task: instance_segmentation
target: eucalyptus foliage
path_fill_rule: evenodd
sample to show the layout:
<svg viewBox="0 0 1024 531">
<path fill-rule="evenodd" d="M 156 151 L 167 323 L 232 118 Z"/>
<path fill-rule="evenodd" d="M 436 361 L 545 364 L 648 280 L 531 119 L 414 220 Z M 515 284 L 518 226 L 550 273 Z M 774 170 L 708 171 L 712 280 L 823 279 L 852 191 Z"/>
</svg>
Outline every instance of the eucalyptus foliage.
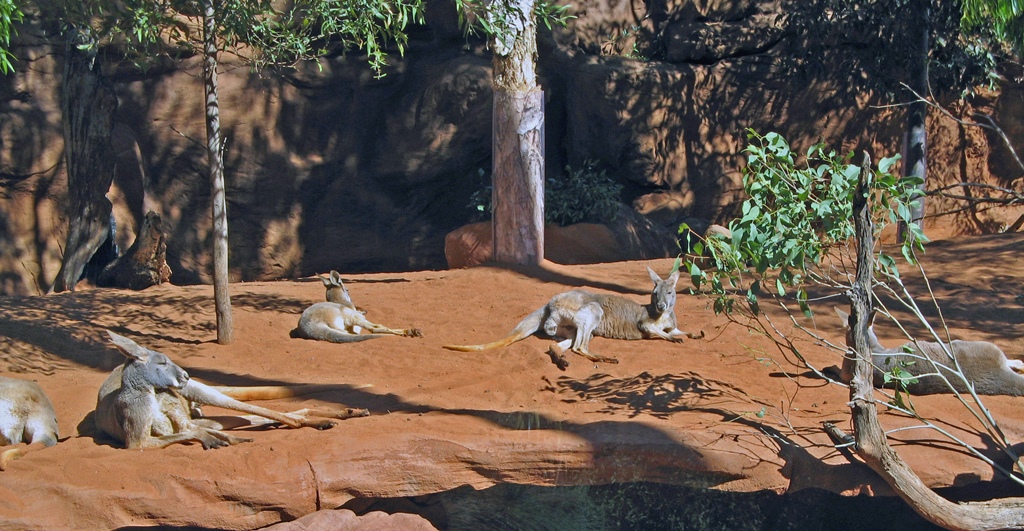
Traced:
<svg viewBox="0 0 1024 531">
<path fill-rule="evenodd" d="M 353 48 L 363 49 L 374 72 L 381 76 L 386 62 L 388 42 L 393 42 L 402 54 L 407 44 L 405 29 L 410 23 L 423 23 L 423 0 L 297 0 L 285 3 L 268 0 L 220 0 L 215 2 L 218 44 L 221 50 L 231 50 L 256 67 L 272 64 L 288 64 L 325 55 L 336 47 L 343 50 Z M 202 25 L 196 21 L 202 18 L 202 3 L 198 0 L 110 0 L 87 2 L 64 2 L 62 15 L 66 23 L 91 27 L 98 40 L 123 46 L 127 54 L 142 61 L 160 53 L 179 55 L 202 53 Z"/>
<path fill-rule="evenodd" d="M 682 264 L 697 289 L 709 288 L 717 314 L 747 309 L 755 318 L 760 312 L 759 302 L 763 293 L 780 298 L 793 296 L 804 312 L 808 314 L 806 283 L 834 284 L 820 267 L 833 251 L 848 244 L 855 236 L 852 208 L 860 167 L 851 162 L 852 154 L 840 155 L 819 142 L 802 154 L 794 152 L 784 138 L 777 133 L 760 134 L 749 129 L 744 185 L 748 198 L 742 204 L 740 217 L 729 223 L 730 237 L 714 236 L 694 241 L 688 226 L 682 225 L 679 233 L 688 235 L 688 259 Z M 900 156 L 881 158 L 870 179 L 871 201 L 877 231 L 900 221 L 907 221 L 914 234 L 902 248 L 904 258 L 913 263 L 915 250 L 921 250 L 926 239 L 919 227 L 910 223 L 911 203 L 922 195 L 919 177 L 898 177 L 890 172 Z M 896 260 L 880 251 L 876 256 L 877 266 L 881 271 L 897 275 Z M 701 267 L 700 255 L 708 256 L 713 267 Z M 746 305 L 736 306 L 736 300 L 743 300 Z"/>
<path fill-rule="evenodd" d="M 11 62 L 14 58 L 10 52 L 10 37 L 15 34 L 14 24 L 23 20 L 23 14 L 13 0 L 0 0 L 0 72 L 7 74 L 13 71 L 13 66 Z"/>
<path fill-rule="evenodd" d="M 975 30 L 986 28 L 998 37 L 1011 45 L 1019 56 L 1024 52 L 1024 0 L 961 0 L 963 11 L 962 22 L 965 27 Z"/>
<path fill-rule="evenodd" d="M 516 0 L 455 0 L 461 24 L 468 35 L 481 33 L 489 37 L 494 37 L 496 46 L 510 48 L 511 44 L 508 39 L 513 38 L 525 22 L 517 19 L 519 11 L 515 8 Z M 576 16 L 570 14 L 571 5 L 559 5 L 552 0 L 538 0 L 534 2 L 533 15 L 549 29 L 554 25 L 564 26 Z"/>
</svg>

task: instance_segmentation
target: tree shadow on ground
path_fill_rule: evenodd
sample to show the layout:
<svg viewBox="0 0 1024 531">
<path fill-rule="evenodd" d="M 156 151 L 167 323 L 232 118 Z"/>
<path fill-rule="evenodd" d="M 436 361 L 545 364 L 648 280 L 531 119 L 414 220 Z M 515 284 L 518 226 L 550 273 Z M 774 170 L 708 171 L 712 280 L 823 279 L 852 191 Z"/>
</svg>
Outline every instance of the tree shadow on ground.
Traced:
<svg viewBox="0 0 1024 531">
<path fill-rule="evenodd" d="M 97 325 L 132 337 L 151 348 L 153 343 L 196 345 L 204 342 L 194 336 L 201 334 L 209 335 L 215 332 L 211 293 L 151 292 L 142 293 L 99 289 L 51 296 L 14 297 L 0 321 L 0 362 L 5 362 L 12 372 L 39 372 L 47 374 L 56 369 L 77 365 L 107 371 L 123 362 L 123 356 L 109 346 L 107 335 L 95 332 Z M 232 306 L 241 310 L 291 313 L 298 316 L 311 302 L 269 294 L 242 293 L 232 297 Z M 142 329 L 185 331 L 182 335 L 138 332 Z M 134 308 L 132 314 L 124 314 L 119 310 L 130 305 Z M 137 304 L 141 298 L 148 299 L 148 304 Z"/>
<path fill-rule="evenodd" d="M 542 265 L 515 265 L 490 263 L 479 267 L 488 267 L 513 271 L 526 277 L 549 283 L 564 285 L 567 289 L 582 288 L 594 288 L 620 294 L 649 295 L 651 291 L 650 280 L 645 269 L 638 266 L 635 287 L 625 284 L 596 279 L 596 275 L 590 277 L 570 274 L 566 272 L 569 268 L 555 264 L 546 263 Z"/>
</svg>

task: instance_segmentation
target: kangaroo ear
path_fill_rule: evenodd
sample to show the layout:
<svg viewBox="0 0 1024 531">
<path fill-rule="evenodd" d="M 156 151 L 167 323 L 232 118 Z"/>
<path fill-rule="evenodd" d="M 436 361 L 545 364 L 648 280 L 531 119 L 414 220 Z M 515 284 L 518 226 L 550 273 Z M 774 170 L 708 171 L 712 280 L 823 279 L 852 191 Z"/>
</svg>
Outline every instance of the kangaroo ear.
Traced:
<svg viewBox="0 0 1024 531">
<path fill-rule="evenodd" d="M 335 270 L 330 271 L 330 279 L 332 284 L 339 287 L 343 286 L 343 283 L 339 273 Z"/>
<path fill-rule="evenodd" d="M 837 307 L 834 307 L 834 310 L 843 323 L 844 327 L 848 329 L 850 328 L 850 322 L 849 324 L 850 315 L 846 312 Z"/>
<path fill-rule="evenodd" d="M 680 273 L 678 269 L 670 275 L 669 276 L 666 280 L 672 283 L 672 284 L 674 288 L 677 283 L 679 278 Z"/>
<path fill-rule="evenodd" d="M 107 332 L 116 348 L 124 355 L 131 359 L 145 362 L 148 358 L 148 350 L 139 345 L 132 340 L 108 330 Z"/>
<path fill-rule="evenodd" d="M 320 275 L 317 275 L 318 277 L 322 282 L 325 287 L 325 288 L 329 288 L 333 285 L 331 279 Z"/>
<path fill-rule="evenodd" d="M 661 277 L 649 266 L 647 266 L 647 270 L 652 281 L 655 283 L 662 281 Z"/>
<path fill-rule="evenodd" d="M 876 308 L 871 308 L 868 320 L 869 326 L 870 327 L 874 326 L 873 325 L 878 312 Z"/>
</svg>

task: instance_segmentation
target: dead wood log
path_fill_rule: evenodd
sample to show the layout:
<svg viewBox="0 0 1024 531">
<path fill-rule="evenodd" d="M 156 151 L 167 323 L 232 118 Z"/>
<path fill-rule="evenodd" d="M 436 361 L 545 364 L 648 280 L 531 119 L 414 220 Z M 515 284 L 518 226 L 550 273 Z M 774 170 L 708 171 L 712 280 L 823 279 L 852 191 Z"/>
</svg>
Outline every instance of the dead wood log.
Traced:
<svg viewBox="0 0 1024 531">
<path fill-rule="evenodd" d="M 169 281 L 171 270 L 166 261 L 166 234 L 163 230 L 161 216 L 150 210 L 145 216 L 134 242 L 125 254 L 121 256 L 105 269 L 98 282 L 99 286 L 125 288 L 133 290 L 140 290 Z"/>
</svg>

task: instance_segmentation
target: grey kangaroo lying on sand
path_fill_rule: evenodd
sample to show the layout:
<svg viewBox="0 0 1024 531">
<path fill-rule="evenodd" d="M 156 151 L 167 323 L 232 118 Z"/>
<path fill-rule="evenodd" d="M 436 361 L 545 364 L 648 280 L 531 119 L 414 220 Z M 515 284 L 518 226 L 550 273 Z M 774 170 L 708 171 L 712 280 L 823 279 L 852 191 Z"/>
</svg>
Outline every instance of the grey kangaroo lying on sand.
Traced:
<svg viewBox="0 0 1024 531">
<path fill-rule="evenodd" d="M 892 387 L 893 383 L 885 384 L 882 373 L 888 372 L 898 365 L 902 370 L 914 376 L 919 382 L 906 385 L 906 390 L 913 394 L 927 394 L 952 393 L 951 387 L 937 374 L 941 372 L 958 393 L 968 392 L 964 381 L 950 370 L 955 365 L 940 343 L 922 341 L 910 342 L 895 348 L 886 348 L 881 345 L 873 330 L 874 314 L 867 332 L 872 357 L 873 371 L 873 386 L 878 387 Z M 972 382 L 978 394 L 1024 396 L 1024 376 L 1014 371 L 1024 370 L 1024 362 L 1017 360 L 1009 360 L 997 346 L 990 342 L 953 340 L 948 345 L 959 364 L 966 379 Z M 842 319 L 847 330 L 847 345 L 853 344 L 848 313 L 836 308 L 836 312 Z M 839 378 L 848 383 L 852 378 L 852 365 L 845 363 Z"/>
<path fill-rule="evenodd" d="M 658 338 L 682 343 L 684 336 L 699 340 L 704 334 L 695 335 L 677 329 L 675 312 L 676 294 L 675 290 L 679 275 L 678 270 L 663 280 L 648 266 L 649 276 L 654 284 L 649 305 L 643 305 L 620 296 L 590 293 L 582 290 L 574 290 L 556 295 L 544 306 L 525 317 L 506 337 L 489 343 L 477 345 L 448 345 L 443 348 L 460 351 L 479 351 L 506 346 L 542 331 L 547 336 L 561 340 L 556 346 L 563 351 L 567 349 L 592 361 L 618 363 L 617 359 L 594 354 L 589 351 L 589 342 L 593 335 L 607 338 L 634 340 L 649 338 Z M 559 361 L 559 366 L 568 365 L 564 358 Z M 560 355 L 552 347 L 552 355 Z"/>
<path fill-rule="evenodd" d="M 319 277 L 326 288 L 326 302 L 314 303 L 302 313 L 297 328 L 292 331 L 291 337 L 295 337 L 341 343 L 356 342 L 391 335 L 414 337 L 422 337 L 422 332 L 417 328 L 403 329 L 393 329 L 368 321 L 362 312 L 356 308 L 337 271 L 331 271 L 329 278 Z M 363 329 L 371 333 L 361 334 Z"/>
<path fill-rule="evenodd" d="M 206 449 L 252 441 L 224 433 L 220 424 L 209 419 L 193 418 L 197 413 L 195 406 L 208 405 L 249 413 L 257 417 L 245 417 L 256 425 L 275 421 L 293 428 L 308 427 L 327 429 L 335 425 L 331 420 L 306 418 L 306 414 L 341 419 L 369 414 L 364 410 L 325 411 L 305 409 L 288 414 L 245 403 L 231 397 L 228 393 L 246 399 L 268 399 L 295 395 L 294 388 L 281 387 L 229 388 L 215 388 L 190 379 L 187 372 L 170 360 L 166 355 L 143 347 L 129 339 L 108 331 L 113 343 L 128 359 L 111 373 L 99 389 L 95 418 L 98 430 L 130 448 L 162 448 L 174 443 L 199 442 Z"/>
<path fill-rule="evenodd" d="M 31 451 L 55 445 L 58 437 L 58 426 L 52 403 L 38 384 L 32 381 L 4 377 L 0 377 L 0 446 L 14 445 L 24 442 L 27 446 L 5 450 L 0 455 L 0 470 L 6 470 L 9 463 Z"/>
</svg>

